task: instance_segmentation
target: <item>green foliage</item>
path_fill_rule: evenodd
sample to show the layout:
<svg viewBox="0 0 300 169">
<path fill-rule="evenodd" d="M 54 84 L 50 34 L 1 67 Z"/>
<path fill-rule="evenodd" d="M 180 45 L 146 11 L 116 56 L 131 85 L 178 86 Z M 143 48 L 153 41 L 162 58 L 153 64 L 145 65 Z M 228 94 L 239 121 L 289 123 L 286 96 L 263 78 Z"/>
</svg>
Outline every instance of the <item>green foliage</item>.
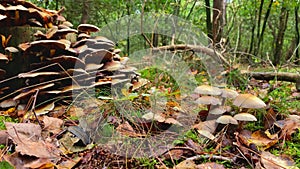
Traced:
<svg viewBox="0 0 300 169">
<path fill-rule="evenodd" d="M 7 116 L 0 116 L 0 130 L 5 130 L 6 129 L 5 124 L 5 122 L 14 122 L 14 123 L 18 122 L 18 120 Z"/>
<path fill-rule="evenodd" d="M 243 90 L 247 87 L 248 81 L 243 75 L 242 77 L 240 70 L 236 69 L 231 70 L 229 73 L 228 73 L 226 77 L 227 83 L 228 84 L 239 88 Z"/>
<path fill-rule="evenodd" d="M 291 156 L 295 161 L 296 162 L 296 166 L 299 167 L 300 167 L 300 129 L 298 129 L 298 133 L 297 131 L 293 136 L 291 141 L 287 141 L 285 144 L 285 149 L 283 153 L 284 153 Z"/>
<path fill-rule="evenodd" d="M 3 169 L 13 169 L 15 168 L 11 165 L 9 165 L 11 164 L 5 161 L 1 161 L 0 164 L 0 168 Z"/>
<path fill-rule="evenodd" d="M 292 93 L 291 88 L 289 83 L 281 83 L 283 84 L 277 87 L 272 91 L 268 94 L 268 97 L 271 97 L 273 101 L 271 102 L 273 103 L 272 105 L 279 113 L 288 114 L 289 114 L 291 109 L 293 109 L 300 110 L 300 105 L 298 100 L 293 99 L 290 97 Z"/>
<path fill-rule="evenodd" d="M 139 158 L 137 159 L 139 162 L 141 167 L 149 168 L 150 169 L 154 169 L 156 165 L 160 164 L 159 163 L 156 159 L 146 158 Z"/>
<path fill-rule="evenodd" d="M 297 132 L 293 134 L 292 139 L 290 141 L 286 141 L 285 140 L 284 145 L 281 149 L 275 148 L 271 149 L 270 152 L 275 155 L 278 156 L 284 154 L 289 155 L 295 162 L 297 167 L 299 168 L 300 166 L 300 130 L 299 128 Z"/>
<path fill-rule="evenodd" d="M 183 136 L 180 136 L 180 138 L 176 140 L 174 140 L 173 144 L 176 145 L 183 144 L 188 140 L 190 139 L 196 142 L 200 143 L 201 141 L 200 137 L 199 139 L 197 132 L 196 134 L 196 131 L 192 130 L 188 130 Z"/>
</svg>

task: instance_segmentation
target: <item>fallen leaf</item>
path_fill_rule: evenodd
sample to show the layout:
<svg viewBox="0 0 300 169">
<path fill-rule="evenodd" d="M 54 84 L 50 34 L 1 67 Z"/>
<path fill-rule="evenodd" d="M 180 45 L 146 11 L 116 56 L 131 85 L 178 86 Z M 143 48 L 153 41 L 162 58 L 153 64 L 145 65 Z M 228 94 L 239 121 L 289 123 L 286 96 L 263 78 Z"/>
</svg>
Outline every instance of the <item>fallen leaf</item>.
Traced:
<svg viewBox="0 0 300 169">
<path fill-rule="evenodd" d="M 48 131 L 54 134 L 57 134 L 62 130 L 61 127 L 63 123 L 63 120 L 59 119 L 60 118 L 56 118 L 45 116 L 43 118 L 44 126 L 44 130 Z"/>
<path fill-rule="evenodd" d="M 16 145 L 16 151 L 21 153 L 22 155 L 26 155 L 38 157 L 43 158 L 56 158 L 59 156 L 59 152 L 57 150 L 55 146 L 50 143 L 43 141 L 43 139 L 41 135 L 41 127 L 38 125 L 31 123 L 12 123 L 6 122 L 5 124 L 9 136 L 13 141 Z"/>
<path fill-rule="evenodd" d="M 298 169 L 298 167 L 296 167 L 294 161 L 292 159 L 288 157 L 283 155 L 278 157 L 274 155 L 269 152 L 266 152 L 264 150 L 261 154 L 261 164 L 267 169 Z"/>
<path fill-rule="evenodd" d="M 190 160 L 185 160 L 179 163 L 179 164 L 174 167 L 174 169 L 195 169 L 196 167 L 196 165 L 194 161 Z"/>
<path fill-rule="evenodd" d="M 280 138 L 286 139 L 289 140 L 291 139 L 291 135 L 300 128 L 300 116 L 294 115 L 290 115 L 289 118 L 285 119 L 283 124 L 284 124 L 281 131 Z"/>
<path fill-rule="evenodd" d="M 208 163 L 204 163 L 196 166 L 197 169 L 225 169 L 225 167 L 223 165 L 215 163 L 216 162 L 206 162 Z"/>
<path fill-rule="evenodd" d="M 278 141 L 278 139 L 271 139 L 263 132 L 259 130 L 254 132 L 250 135 L 249 136 L 249 131 L 247 132 L 246 133 L 244 129 L 239 135 L 240 140 L 246 145 L 250 148 L 251 144 L 251 143 L 255 145 L 259 150 L 265 150 L 271 147 L 277 143 Z"/>
<path fill-rule="evenodd" d="M 264 117 L 264 129 L 266 130 L 272 127 L 274 123 L 276 120 L 276 114 L 274 110 L 272 109 L 274 108 L 270 108 L 267 112 L 265 116 Z"/>
</svg>

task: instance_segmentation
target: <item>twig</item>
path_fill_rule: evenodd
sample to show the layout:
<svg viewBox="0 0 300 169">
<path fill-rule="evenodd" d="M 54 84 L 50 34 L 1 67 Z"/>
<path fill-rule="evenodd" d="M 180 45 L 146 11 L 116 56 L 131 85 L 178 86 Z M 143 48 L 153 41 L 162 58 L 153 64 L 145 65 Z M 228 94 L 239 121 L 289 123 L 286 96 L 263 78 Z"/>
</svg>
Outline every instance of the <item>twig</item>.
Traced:
<svg viewBox="0 0 300 169">
<path fill-rule="evenodd" d="M 35 110 L 36 101 L 38 93 L 39 93 L 39 89 L 37 89 L 35 95 L 33 97 L 34 100 L 33 101 L 32 107 L 31 111 L 32 111 L 40 127 L 42 128 L 42 125 L 37 116 Z"/>
<path fill-rule="evenodd" d="M 234 162 L 234 160 L 230 158 L 222 156 L 214 155 L 195 155 L 197 156 L 190 157 L 185 160 L 196 160 L 204 158 L 207 159 L 221 160 L 228 161 L 232 163 Z"/>
</svg>

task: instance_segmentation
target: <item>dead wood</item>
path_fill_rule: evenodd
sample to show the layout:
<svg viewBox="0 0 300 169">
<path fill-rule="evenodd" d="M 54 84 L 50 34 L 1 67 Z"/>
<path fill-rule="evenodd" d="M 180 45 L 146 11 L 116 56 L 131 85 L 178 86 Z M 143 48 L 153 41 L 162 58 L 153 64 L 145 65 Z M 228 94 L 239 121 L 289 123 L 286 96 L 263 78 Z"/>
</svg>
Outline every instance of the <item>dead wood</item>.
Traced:
<svg viewBox="0 0 300 169">
<path fill-rule="evenodd" d="M 214 59 L 217 60 L 221 60 L 223 64 L 225 64 L 226 67 L 230 67 L 230 65 L 228 61 L 222 56 L 222 54 L 217 51 L 207 47 L 203 46 L 195 45 L 180 44 L 176 45 L 170 45 L 166 46 L 156 47 L 151 50 L 155 51 L 159 51 L 168 50 L 172 51 L 181 50 L 188 50 L 192 51 L 196 53 L 203 53 L 210 56 Z"/>
<path fill-rule="evenodd" d="M 276 79 L 280 81 L 285 81 L 292 82 L 296 83 L 296 86 L 297 90 L 300 90 L 300 74 L 295 73 L 283 72 L 250 72 L 245 72 L 247 73 L 242 73 L 254 78 L 258 80 L 276 80 Z"/>
</svg>

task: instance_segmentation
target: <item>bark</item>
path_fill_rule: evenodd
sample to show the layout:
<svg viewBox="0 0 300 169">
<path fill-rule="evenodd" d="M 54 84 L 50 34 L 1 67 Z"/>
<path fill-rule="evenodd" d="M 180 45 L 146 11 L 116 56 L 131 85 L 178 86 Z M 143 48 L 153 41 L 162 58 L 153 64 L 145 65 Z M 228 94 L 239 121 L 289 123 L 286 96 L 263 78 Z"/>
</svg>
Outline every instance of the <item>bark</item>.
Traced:
<svg viewBox="0 0 300 169">
<path fill-rule="evenodd" d="M 284 5 L 283 6 L 281 9 L 281 11 L 279 21 L 279 28 L 275 43 L 275 48 L 273 64 L 276 65 L 278 65 L 280 61 L 282 54 L 282 50 L 284 38 L 285 31 L 287 27 L 288 15 L 289 14 L 288 11 Z"/>
<path fill-rule="evenodd" d="M 212 28 L 213 40 L 214 44 L 220 42 L 222 36 L 223 28 L 223 22 L 224 24 L 223 17 L 223 4 L 224 6 L 223 0 L 214 0 L 213 3 L 213 21 Z"/>
<path fill-rule="evenodd" d="M 209 38 L 213 39 L 212 32 L 212 27 L 211 16 L 210 1 L 211 0 L 205 0 L 206 10 L 206 22 L 207 34 Z"/>
<path fill-rule="evenodd" d="M 257 26 L 258 30 L 257 28 L 257 39 L 259 39 L 260 35 L 260 29 L 261 19 L 262 11 L 264 3 L 264 0 L 261 0 L 260 6 L 259 9 L 258 17 Z"/>
<path fill-rule="evenodd" d="M 168 50 L 172 51 L 181 50 L 189 50 L 195 52 L 203 53 L 210 56 L 215 60 L 217 60 L 221 59 L 221 60 L 225 66 L 230 67 L 230 65 L 228 61 L 218 52 L 210 48 L 202 46 L 194 45 L 178 44 L 180 45 L 174 45 L 164 46 L 153 48 L 152 49 L 153 52 L 158 51 Z"/>
<path fill-rule="evenodd" d="M 245 74 L 250 76 L 258 80 L 274 80 L 276 79 L 282 81 L 294 82 L 296 83 L 296 87 L 299 92 L 300 88 L 300 74 L 295 73 L 281 72 L 276 73 L 274 72 L 247 72 L 243 74 Z"/>
<path fill-rule="evenodd" d="M 298 4 L 295 8 L 295 22 L 296 38 L 296 44 L 295 46 L 297 47 L 300 42 L 300 37 L 299 28 L 298 23 L 299 25 L 299 18 L 298 13 L 299 7 Z M 297 64 L 300 65 L 300 61 L 299 50 L 300 49 L 296 48 L 296 49 L 295 54 L 297 61 L 298 59 Z"/>
<path fill-rule="evenodd" d="M 257 55 L 260 48 L 260 45 L 263 40 L 263 37 L 267 23 L 271 10 L 273 2 L 273 0 L 270 0 L 270 1 L 266 14 L 264 18 L 264 21 L 261 32 L 259 36 L 257 48 L 254 53 L 254 55 Z"/>
<path fill-rule="evenodd" d="M 83 4 L 82 7 L 82 11 L 81 22 L 79 23 L 84 24 L 88 23 L 89 18 L 90 4 L 90 0 L 83 0 L 82 3 Z"/>
</svg>

